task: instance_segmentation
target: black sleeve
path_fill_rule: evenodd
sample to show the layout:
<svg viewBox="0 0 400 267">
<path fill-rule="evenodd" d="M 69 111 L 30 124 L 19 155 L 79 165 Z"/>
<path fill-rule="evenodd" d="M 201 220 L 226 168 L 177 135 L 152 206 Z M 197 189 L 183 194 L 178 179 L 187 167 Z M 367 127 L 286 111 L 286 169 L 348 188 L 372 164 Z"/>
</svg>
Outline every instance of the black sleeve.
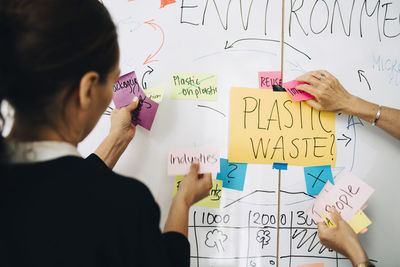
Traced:
<svg viewBox="0 0 400 267">
<path fill-rule="evenodd" d="M 141 214 L 135 218 L 139 224 L 138 227 L 140 229 L 141 243 L 141 250 L 146 259 L 152 259 L 146 262 L 143 266 L 160 267 L 158 266 L 169 267 L 190 267 L 190 245 L 188 239 L 183 234 L 176 232 L 161 233 L 159 225 L 160 221 L 160 210 L 149 190 L 143 185 L 142 191 L 143 193 L 141 203 Z"/>
<path fill-rule="evenodd" d="M 96 154 L 93 153 L 91 154 L 85 159 L 89 162 L 91 162 L 97 165 L 98 166 L 109 169 L 107 165 L 105 164 L 101 158 L 96 155 Z"/>
</svg>

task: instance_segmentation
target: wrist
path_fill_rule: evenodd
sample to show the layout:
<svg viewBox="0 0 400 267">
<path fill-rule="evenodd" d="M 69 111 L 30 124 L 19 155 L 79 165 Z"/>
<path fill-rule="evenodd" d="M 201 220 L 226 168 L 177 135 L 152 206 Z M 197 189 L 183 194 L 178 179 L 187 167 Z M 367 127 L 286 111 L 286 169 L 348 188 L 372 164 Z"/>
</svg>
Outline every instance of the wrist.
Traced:
<svg viewBox="0 0 400 267">
<path fill-rule="evenodd" d="M 193 203 L 193 201 L 192 201 L 181 192 L 183 191 L 178 191 L 173 200 L 175 202 L 181 203 L 183 205 L 189 210 Z"/>
<path fill-rule="evenodd" d="M 344 104 L 343 108 L 339 112 L 346 114 L 352 115 L 356 115 L 358 112 L 360 108 L 360 104 L 362 100 L 359 97 L 349 94 L 349 97 L 346 98 L 347 100 Z"/>
<path fill-rule="evenodd" d="M 112 131 L 111 130 L 108 136 L 108 137 L 112 143 L 113 143 L 116 145 L 125 145 L 129 143 L 129 142 L 134 138 L 126 134 L 118 132 Z"/>
<path fill-rule="evenodd" d="M 354 244 L 353 247 L 348 250 L 348 256 L 353 265 L 353 266 L 357 266 L 358 264 L 365 263 L 369 261 L 368 257 L 366 253 L 362 247 L 360 243 L 356 244 Z"/>
</svg>

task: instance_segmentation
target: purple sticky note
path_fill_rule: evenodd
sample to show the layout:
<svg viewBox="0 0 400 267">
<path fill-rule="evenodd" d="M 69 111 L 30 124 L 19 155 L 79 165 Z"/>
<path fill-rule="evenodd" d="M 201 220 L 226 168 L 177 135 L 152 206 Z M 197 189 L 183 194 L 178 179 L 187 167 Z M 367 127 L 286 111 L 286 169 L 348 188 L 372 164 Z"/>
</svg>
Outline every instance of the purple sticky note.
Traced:
<svg viewBox="0 0 400 267">
<path fill-rule="evenodd" d="M 273 85 L 282 85 L 282 78 L 281 71 L 271 71 L 269 72 L 259 72 L 259 88 L 269 89 L 273 89 Z"/>
<path fill-rule="evenodd" d="M 305 82 L 301 82 L 294 80 L 293 81 L 287 82 L 283 84 L 283 86 L 291 97 L 295 102 L 300 101 L 312 99 L 315 97 L 306 92 L 301 90 L 297 90 L 296 87 L 301 84 L 306 84 Z"/>
<path fill-rule="evenodd" d="M 120 77 L 114 85 L 113 90 L 113 100 L 116 108 L 120 108 L 129 105 L 136 95 L 140 101 L 136 110 L 132 112 L 132 123 L 135 125 L 139 125 L 150 131 L 159 106 L 158 104 L 146 96 L 139 84 L 138 84 L 136 75 L 134 71 L 133 71 Z"/>
</svg>

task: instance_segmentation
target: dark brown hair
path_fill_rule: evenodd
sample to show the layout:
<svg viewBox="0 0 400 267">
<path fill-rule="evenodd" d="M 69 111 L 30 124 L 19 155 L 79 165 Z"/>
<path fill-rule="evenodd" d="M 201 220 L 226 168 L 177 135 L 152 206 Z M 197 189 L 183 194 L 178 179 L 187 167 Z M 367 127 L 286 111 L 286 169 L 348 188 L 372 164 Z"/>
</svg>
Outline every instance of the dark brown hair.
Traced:
<svg viewBox="0 0 400 267">
<path fill-rule="evenodd" d="M 5 99 L 15 108 L 17 114 L 30 120 L 37 124 L 46 123 L 54 112 L 55 105 L 54 101 L 62 92 L 70 94 L 77 89 L 81 78 L 87 71 L 97 71 L 100 76 L 100 82 L 104 82 L 112 69 L 118 61 L 119 54 L 116 29 L 106 8 L 97 0 L 0 0 L 0 102 Z M 4 145 L 3 138 L 0 136 L 0 155 Z M 5 121 L 0 116 L 0 130 L 1 132 Z"/>
</svg>

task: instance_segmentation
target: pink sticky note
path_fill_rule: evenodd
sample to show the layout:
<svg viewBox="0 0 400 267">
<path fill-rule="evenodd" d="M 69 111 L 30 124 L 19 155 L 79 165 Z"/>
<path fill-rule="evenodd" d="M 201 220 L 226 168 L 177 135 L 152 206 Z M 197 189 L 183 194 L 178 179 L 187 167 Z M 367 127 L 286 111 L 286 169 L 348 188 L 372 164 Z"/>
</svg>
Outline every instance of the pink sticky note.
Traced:
<svg viewBox="0 0 400 267">
<path fill-rule="evenodd" d="M 271 71 L 269 72 L 260 72 L 258 73 L 259 77 L 259 88 L 269 89 L 273 89 L 273 85 L 282 85 L 282 78 L 281 71 Z"/>
<path fill-rule="evenodd" d="M 219 149 L 214 147 L 205 147 L 201 148 L 178 148 L 169 150 L 168 167 L 168 176 L 183 175 L 187 174 L 189 172 L 191 163 L 194 159 L 198 160 L 200 164 L 200 168 L 199 173 L 220 173 L 220 156 Z"/>
<path fill-rule="evenodd" d="M 294 80 L 293 81 L 287 82 L 283 84 L 283 86 L 291 97 L 295 102 L 300 101 L 312 99 L 315 97 L 306 92 L 301 90 L 297 90 L 296 87 L 297 86 L 301 84 L 306 84 L 305 82 L 301 82 Z"/>
<path fill-rule="evenodd" d="M 307 264 L 297 265 L 297 267 L 324 267 L 324 263 L 315 263 L 311 264 Z"/>
<path fill-rule="evenodd" d="M 359 209 L 360 210 L 374 191 L 374 189 L 357 177 L 349 173 L 345 173 L 329 192 L 317 197 L 313 202 L 307 212 L 315 221 L 321 221 L 318 215 L 322 212 L 328 215 L 328 207 L 334 207 L 340 213 L 343 219 L 349 222 Z"/>
<path fill-rule="evenodd" d="M 136 95 L 140 101 L 136 110 L 132 112 L 132 123 L 135 125 L 139 125 L 150 131 L 159 105 L 155 102 L 146 96 L 139 84 L 138 84 L 136 75 L 134 71 L 133 71 L 120 77 L 118 81 L 114 84 L 113 91 L 113 100 L 116 107 L 119 108 L 129 105 Z"/>
</svg>

